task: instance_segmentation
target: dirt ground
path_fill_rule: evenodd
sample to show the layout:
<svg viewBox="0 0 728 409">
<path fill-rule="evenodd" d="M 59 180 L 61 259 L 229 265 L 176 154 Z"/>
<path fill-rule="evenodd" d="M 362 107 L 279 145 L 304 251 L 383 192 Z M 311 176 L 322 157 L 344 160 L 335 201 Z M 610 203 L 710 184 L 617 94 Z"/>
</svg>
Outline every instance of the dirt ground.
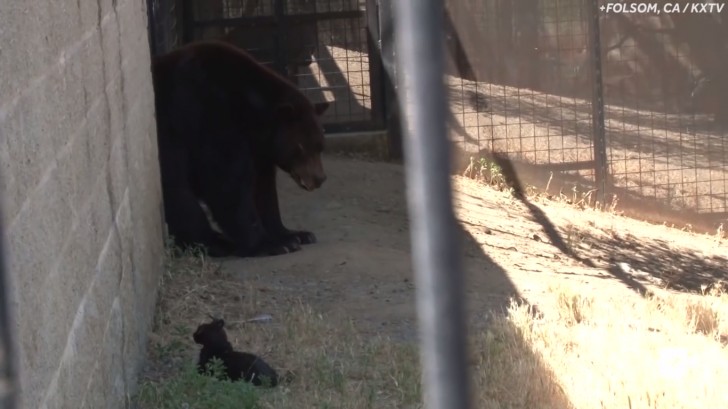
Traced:
<svg viewBox="0 0 728 409">
<path fill-rule="evenodd" d="M 575 285 L 583 291 L 613 292 L 632 298 L 649 291 L 701 292 L 728 276 L 726 241 L 621 217 L 615 214 L 578 209 L 568 204 L 541 198 L 534 203 L 520 201 L 507 192 L 501 192 L 470 179 L 455 176 L 456 214 L 461 223 L 466 277 L 468 321 L 472 329 L 483 327 L 491 310 L 504 308 L 510 297 L 519 297 L 538 307 L 546 307 L 543 295 L 562 284 Z M 246 311 L 200 311 L 200 320 L 208 313 L 224 316 L 271 314 L 274 319 L 299 299 L 336 322 L 352 321 L 363 334 L 379 334 L 406 341 L 416 339 L 415 289 L 410 260 L 408 225 L 403 166 L 396 164 L 372 162 L 329 155 L 324 160 L 329 179 L 319 191 L 303 192 L 285 175 L 279 175 L 282 215 L 288 228 L 313 230 L 320 242 L 288 255 L 262 258 L 225 260 L 221 266 L 224 271 L 244 281 L 250 293 L 241 295 Z"/>
</svg>

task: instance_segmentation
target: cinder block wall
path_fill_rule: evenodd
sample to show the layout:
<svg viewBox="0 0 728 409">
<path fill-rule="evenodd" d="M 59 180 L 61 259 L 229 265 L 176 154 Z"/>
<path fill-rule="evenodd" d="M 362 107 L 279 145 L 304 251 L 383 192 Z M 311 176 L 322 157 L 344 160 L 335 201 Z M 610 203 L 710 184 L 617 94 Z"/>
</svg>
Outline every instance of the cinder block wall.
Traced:
<svg viewBox="0 0 728 409">
<path fill-rule="evenodd" d="M 23 408 L 122 408 L 128 395 L 134 391 L 136 373 L 142 361 L 148 327 L 152 320 L 158 278 L 162 268 L 163 246 L 160 189 L 145 0 L 0 0 L 0 201 L 12 291 L 11 298 L 17 318 L 15 333 L 20 349 L 17 359 L 20 366 Z"/>
</svg>

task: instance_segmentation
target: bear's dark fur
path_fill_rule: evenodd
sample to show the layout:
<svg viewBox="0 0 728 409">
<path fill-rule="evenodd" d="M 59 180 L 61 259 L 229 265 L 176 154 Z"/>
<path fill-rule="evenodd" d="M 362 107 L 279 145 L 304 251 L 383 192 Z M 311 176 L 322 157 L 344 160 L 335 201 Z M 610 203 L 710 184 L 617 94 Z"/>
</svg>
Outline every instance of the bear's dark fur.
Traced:
<svg viewBox="0 0 728 409">
<path fill-rule="evenodd" d="M 166 219 L 170 233 L 181 248 L 202 244 L 211 256 L 237 255 L 242 257 L 281 254 L 299 250 L 301 245 L 317 241 L 311 232 L 287 230 L 281 221 L 276 188 L 276 166 L 290 174 L 298 185 L 309 192 L 318 188 L 326 178 L 321 160 L 324 140 L 320 117 L 328 107 L 328 103 L 313 104 L 292 84 L 283 77 L 258 63 L 244 51 L 232 45 L 218 41 L 193 43 L 154 59 L 152 69 L 155 93 L 160 164 Z M 213 230 L 199 202 L 205 203 L 222 233 Z"/>
<path fill-rule="evenodd" d="M 202 346 L 199 356 L 198 365 L 198 371 L 203 374 L 209 369 L 207 365 L 214 358 L 219 359 L 224 366 L 227 378 L 232 381 L 243 380 L 257 386 L 264 385 L 274 387 L 278 385 L 280 379 L 276 371 L 259 357 L 250 353 L 234 351 L 232 346 L 229 342 L 224 327 L 224 319 L 214 319 L 209 323 L 201 324 L 193 335 L 193 340 Z"/>
</svg>

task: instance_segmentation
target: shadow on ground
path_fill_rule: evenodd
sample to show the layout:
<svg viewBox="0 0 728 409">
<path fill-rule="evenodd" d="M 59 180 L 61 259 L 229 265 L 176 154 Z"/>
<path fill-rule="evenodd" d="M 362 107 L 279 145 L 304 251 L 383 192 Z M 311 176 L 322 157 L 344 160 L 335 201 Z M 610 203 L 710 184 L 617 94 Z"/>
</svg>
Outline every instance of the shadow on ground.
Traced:
<svg viewBox="0 0 728 409">
<path fill-rule="evenodd" d="M 302 191 L 280 174 L 282 213 L 288 227 L 310 229 L 318 235 L 319 242 L 293 254 L 266 258 L 226 260 L 222 269 L 237 276 L 258 294 L 258 310 L 247 312 L 251 316 L 261 313 L 274 313 L 283 306 L 300 300 L 336 322 L 352 322 L 363 336 L 388 336 L 395 342 L 417 342 L 414 282 L 411 269 L 408 224 L 402 166 L 393 164 L 358 161 L 329 156 L 325 160 L 329 177 L 322 190 L 312 193 Z M 461 237 L 466 275 L 467 323 L 472 334 L 484 333 L 493 312 L 505 312 L 511 297 L 526 302 L 506 271 L 494 261 L 468 231 L 463 228 Z M 539 389 L 556 378 L 537 356 L 524 351 L 522 357 L 540 372 L 535 378 L 540 384 L 527 387 Z M 557 396 L 552 394 L 554 408 L 570 408 L 566 396 Z M 515 407 L 529 407 L 529 402 L 523 402 Z M 522 383 L 511 387 L 525 388 Z"/>
<path fill-rule="evenodd" d="M 613 229 L 596 234 L 592 228 L 569 226 L 568 234 L 577 245 L 566 243 L 563 237 L 566 229 L 555 226 L 543 210 L 528 199 L 512 162 L 502 155 L 492 155 L 493 159 L 499 166 L 512 189 L 514 197 L 524 205 L 533 220 L 539 224 L 551 244 L 568 257 L 588 267 L 603 269 L 620 281 L 627 287 L 642 295 L 647 295 L 649 285 L 685 292 L 701 292 L 721 281 L 728 280 L 728 258 L 713 254 L 707 255 L 698 249 L 681 248 L 670 244 L 667 240 L 651 237 L 636 237 L 628 232 L 622 232 Z"/>
</svg>

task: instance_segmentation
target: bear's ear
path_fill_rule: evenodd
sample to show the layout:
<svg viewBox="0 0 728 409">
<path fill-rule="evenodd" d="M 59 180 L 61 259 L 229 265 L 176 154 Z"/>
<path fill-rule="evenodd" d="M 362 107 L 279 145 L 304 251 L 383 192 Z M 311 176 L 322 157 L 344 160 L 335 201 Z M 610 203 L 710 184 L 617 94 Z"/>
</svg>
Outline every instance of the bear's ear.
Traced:
<svg viewBox="0 0 728 409">
<path fill-rule="evenodd" d="M 286 120 L 291 119 L 294 117 L 295 113 L 295 109 L 293 105 L 289 103 L 285 103 L 280 105 L 277 107 L 277 117 L 280 119 Z"/>
<path fill-rule="evenodd" d="M 214 327 L 219 329 L 224 327 L 225 323 L 223 319 L 216 319 L 213 324 L 214 324 Z"/>
<path fill-rule="evenodd" d="M 318 103 L 314 104 L 315 113 L 319 116 L 320 116 L 329 108 L 330 104 L 329 102 L 321 102 L 323 103 Z"/>
</svg>

